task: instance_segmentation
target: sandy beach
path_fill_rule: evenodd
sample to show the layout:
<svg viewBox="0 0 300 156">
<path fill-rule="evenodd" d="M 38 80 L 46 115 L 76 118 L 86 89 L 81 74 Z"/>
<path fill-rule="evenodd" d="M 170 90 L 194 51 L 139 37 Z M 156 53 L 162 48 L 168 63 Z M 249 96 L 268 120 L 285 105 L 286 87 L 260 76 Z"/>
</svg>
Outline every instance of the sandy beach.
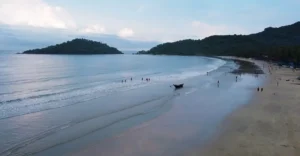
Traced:
<svg viewBox="0 0 300 156">
<path fill-rule="evenodd" d="M 170 113 L 160 118 L 142 125 L 124 133 L 112 139 L 108 139 L 101 144 L 96 145 L 76 153 L 70 155 L 80 155 L 92 154 L 107 155 L 179 155 L 196 156 L 300 156 L 300 122 L 299 124 L 300 117 L 299 113 L 300 109 L 300 96 L 299 92 L 300 88 L 300 83 L 296 78 L 300 75 L 298 71 L 294 72 L 291 68 L 280 68 L 276 66 L 267 67 L 267 63 L 260 61 L 252 61 L 263 69 L 266 74 L 258 76 L 261 78 L 266 78 L 264 84 L 258 87 L 263 87 L 263 91 L 255 92 L 251 100 L 247 105 L 239 106 L 238 109 L 229 114 L 215 129 L 217 129 L 213 136 L 205 140 L 203 144 L 193 143 L 192 138 L 199 139 L 197 131 L 204 131 L 196 126 L 192 127 L 188 124 L 179 124 L 183 127 L 175 127 L 170 119 L 176 117 L 174 115 L 178 116 L 179 114 Z M 173 143 L 182 142 L 181 146 L 187 145 L 188 147 L 183 148 L 171 149 L 175 152 L 162 152 L 173 146 L 168 146 Z M 189 118 L 194 116 L 185 115 L 187 119 L 184 123 L 188 123 Z M 239 60 L 250 61 L 244 59 Z M 256 90 L 256 88 L 251 89 Z"/>
<path fill-rule="evenodd" d="M 112 95 L 105 98 L 88 101 L 83 105 L 76 105 L 59 109 L 17 117 L 1 121 L 2 126 L 18 121 L 22 124 L 37 120 L 36 124 L 47 123 L 60 124 L 70 120 L 72 124 L 66 124 L 57 128 L 52 131 L 35 136 L 0 154 L 7 155 L 47 155 L 76 155 L 143 156 L 179 156 L 183 155 L 192 156 L 279 156 L 296 156 L 300 155 L 299 151 L 300 115 L 299 97 L 300 81 L 296 80 L 300 73 L 287 68 L 270 67 L 266 62 L 245 59 L 233 60 L 237 58 L 222 58 L 227 59 L 224 65 L 203 75 L 190 78 L 184 81 L 185 87 L 176 91 L 166 84 L 159 84 L 118 94 L 119 100 Z M 31 124 L 24 131 L 44 130 Z M 79 115 L 76 113 L 64 113 L 66 112 L 79 112 L 81 119 L 74 122 L 74 117 Z M 15 129 L 11 126 L 4 126 L 6 132 Z M 257 87 L 264 87 L 263 91 L 256 92 Z M 139 100 L 147 100 L 141 104 Z M 40 118 L 41 114 L 44 119 Z M 24 119 L 32 119 L 27 121 Z"/>
<path fill-rule="evenodd" d="M 271 72 L 273 74 L 268 73 L 267 75 L 268 79 L 263 86 L 263 92 L 256 92 L 249 105 L 244 106 L 231 114 L 220 126 L 221 131 L 212 142 L 202 148 L 195 149 L 187 151 L 184 155 L 199 156 L 299 156 L 300 154 L 300 103 L 300 81 L 295 79 L 300 75 L 299 71 L 294 71 L 288 68 L 279 68 L 272 65 Z"/>
<path fill-rule="evenodd" d="M 215 135 L 218 132 L 219 126 L 226 117 L 233 111 L 248 104 L 258 84 L 261 85 L 259 82 L 265 79 L 262 75 L 261 78 L 257 78 L 252 74 L 246 74 L 240 77 L 238 75 L 238 79 L 236 82 L 236 74 L 222 73 L 222 69 L 230 69 L 225 66 L 223 68 L 215 71 L 200 79 L 215 77 L 212 80 L 211 86 L 202 86 L 201 88 L 187 92 L 181 89 L 180 92 L 181 96 L 172 100 L 172 107 L 169 111 L 154 119 L 132 128 L 120 134 L 83 148 L 79 149 L 77 151 L 69 153 L 69 155 L 89 155 L 132 156 L 136 155 L 137 156 L 180 155 L 191 154 L 187 151 L 193 151 L 198 152 L 196 147 L 204 147 Z M 241 65 L 235 72 L 239 72 L 243 73 L 245 68 L 246 70 L 251 65 L 251 72 L 255 72 L 258 68 L 252 64 L 245 65 L 249 62 L 235 62 Z M 220 80 L 220 87 L 217 86 L 217 81 Z M 197 77 L 194 81 L 199 81 Z M 231 69 L 229 72 L 233 72 Z"/>
</svg>

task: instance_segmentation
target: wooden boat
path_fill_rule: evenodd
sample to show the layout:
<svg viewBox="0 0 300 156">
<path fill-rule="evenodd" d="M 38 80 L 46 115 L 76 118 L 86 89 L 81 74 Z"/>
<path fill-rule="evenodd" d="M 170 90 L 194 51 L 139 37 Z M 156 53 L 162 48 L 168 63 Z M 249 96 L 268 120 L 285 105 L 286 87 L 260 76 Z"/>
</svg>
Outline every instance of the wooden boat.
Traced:
<svg viewBox="0 0 300 156">
<path fill-rule="evenodd" d="M 173 85 L 175 88 L 176 89 L 184 88 L 183 87 L 184 84 L 174 84 Z"/>
</svg>

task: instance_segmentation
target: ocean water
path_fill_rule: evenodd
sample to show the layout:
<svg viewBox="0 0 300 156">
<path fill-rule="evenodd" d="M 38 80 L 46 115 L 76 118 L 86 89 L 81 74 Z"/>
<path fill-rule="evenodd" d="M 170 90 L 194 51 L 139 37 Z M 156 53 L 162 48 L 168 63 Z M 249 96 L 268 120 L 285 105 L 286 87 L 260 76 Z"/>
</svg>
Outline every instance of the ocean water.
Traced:
<svg viewBox="0 0 300 156">
<path fill-rule="evenodd" d="M 214 70 L 225 63 L 224 61 L 209 58 L 197 57 L 187 57 L 139 56 L 127 55 L 111 56 L 113 55 L 99 56 L 95 55 L 91 56 L 66 56 L 36 55 L 8 55 L 0 57 L 0 83 L 1 87 L 0 92 L 0 119 L 12 117 L 66 106 L 83 102 L 118 92 L 122 92 L 164 82 L 171 84 L 175 82 L 179 83 L 185 79 L 205 74 L 210 71 Z M 140 80 L 143 78 L 150 78 L 150 83 Z M 126 79 L 126 83 L 120 83 Z M 129 80 L 133 77 L 133 81 Z"/>
<path fill-rule="evenodd" d="M 210 88 L 215 85 L 216 79 L 237 67 L 233 62 L 227 62 L 217 59 L 204 57 L 174 56 L 121 55 L 92 55 L 88 56 L 52 55 L 0 55 L 0 155 L 26 155 L 30 154 L 53 155 L 53 150 L 59 155 L 67 152 L 66 148 L 70 149 L 79 148 L 120 133 L 126 129 L 157 117 L 171 109 L 175 99 L 183 95 L 190 95 L 204 88 Z M 175 83 L 185 83 L 185 89 L 176 92 L 170 85 Z M 232 81 L 221 87 L 232 87 Z M 88 137 L 96 133 L 101 134 L 96 137 Z M 206 76 L 207 72 L 213 73 L 212 76 Z M 151 78 L 148 83 L 145 78 Z"/>
</svg>

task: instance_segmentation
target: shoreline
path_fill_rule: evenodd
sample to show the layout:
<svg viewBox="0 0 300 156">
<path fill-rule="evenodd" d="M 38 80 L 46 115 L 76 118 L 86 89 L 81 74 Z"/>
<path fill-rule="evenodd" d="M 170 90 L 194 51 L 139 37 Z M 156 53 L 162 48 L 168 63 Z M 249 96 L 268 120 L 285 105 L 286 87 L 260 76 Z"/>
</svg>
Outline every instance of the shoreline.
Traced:
<svg viewBox="0 0 300 156">
<path fill-rule="evenodd" d="M 11 153 L 11 155 L 18 153 L 28 154 L 29 153 L 37 155 L 53 155 L 52 151 L 58 155 L 63 155 L 71 147 L 74 149 L 79 149 L 88 145 L 96 143 L 106 138 L 109 138 L 117 133 L 121 133 L 134 126 L 157 117 L 162 113 L 169 111 L 171 106 L 173 106 L 173 102 L 165 103 L 169 101 L 177 101 L 177 97 L 181 94 L 180 98 L 186 95 L 191 94 L 204 87 L 209 89 L 209 92 L 203 93 L 212 96 L 215 90 L 219 90 L 216 86 L 217 79 L 213 78 L 223 75 L 224 71 L 229 71 L 230 68 L 224 68 L 217 72 L 212 72 L 210 76 L 206 76 L 205 72 L 201 72 L 201 76 L 192 77 L 184 80 L 185 88 L 176 91 L 168 86 L 171 81 L 165 82 L 155 83 L 125 92 L 121 91 L 116 94 L 110 94 L 104 98 L 98 94 L 92 97 L 101 97 L 86 101 L 82 104 L 71 105 L 66 107 L 60 107 L 49 110 L 37 110 L 40 112 L 34 112 L 22 115 L 22 111 L 32 110 L 37 107 L 26 107 L 32 109 L 20 109 L 20 115 L 13 117 L 1 120 L 1 125 L 4 125 L 0 132 L 11 132 L 7 134 L 3 133 L 1 142 L 0 153 Z M 194 64 L 198 65 L 199 58 L 186 58 L 189 60 L 196 60 Z M 221 88 L 225 86 L 225 79 L 221 78 Z M 234 77 L 228 75 L 227 79 L 233 83 Z M 185 104 L 185 102 L 192 101 L 189 99 L 181 100 L 181 104 Z M 228 64 L 229 67 L 236 67 L 233 62 Z M 31 134 L 21 133 L 17 131 L 32 132 Z M 59 102 L 56 104 L 69 104 L 67 102 Z M 221 62 L 217 63 L 213 63 L 213 67 Z M 172 60 L 170 57 L 165 59 Z M 81 95 L 77 98 L 83 98 Z M 23 124 L 14 124 L 19 122 Z M 24 126 L 24 124 L 29 125 L 31 126 Z M 113 126 L 105 127 L 112 124 Z M 177 58 L 181 60 L 185 58 Z M 18 105 L 23 103 L 15 103 Z M 8 110 L 5 115 L 10 112 Z M 47 127 L 55 127 L 50 129 Z"/>
<path fill-rule="evenodd" d="M 186 151 L 184 155 L 196 156 L 200 155 L 207 156 L 248 156 L 257 155 L 264 156 L 285 155 L 296 156 L 300 155 L 300 115 L 298 115 L 300 110 L 300 98 L 299 94 L 300 90 L 299 80 L 296 79 L 300 75 L 300 71 L 292 71 L 292 69 L 279 67 L 271 65 L 271 74 L 265 71 L 265 73 L 268 73 L 266 81 L 263 85 L 264 91 L 256 93 L 248 104 L 239 108 L 226 117 L 223 122 L 219 126 L 220 130 L 216 134 L 205 146 L 198 148 L 194 148 Z M 261 66 L 262 63 L 267 64 L 263 61 L 259 61 L 253 60 L 251 61 Z M 232 58 L 240 60 L 247 61 L 246 59 L 240 58 Z"/>
<path fill-rule="evenodd" d="M 191 147 L 203 146 L 211 137 L 215 136 L 215 132 L 220 122 L 233 111 L 247 103 L 253 91 L 249 87 L 254 89 L 256 85 L 252 85 L 261 82 L 252 75 L 247 74 L 237 81 L 236 83 L 234 74 L 228 74 L 217 70 L 210 73 L 208 77 L 205 76 L 202 78 L 214 80 L 209 88 L 203 88 L 203 86 L 197 90 L 193 89 L 189 91 L 179 90 L 183 96 L 172 100 L 172 109 L 169 111 L 154 119 L 133 127 L 117 135 L 104 140 L 96 144 L 88 146 L 71 153 L 69 155 L 91 155 L 96 153 L 100 155 L 123 155 L 128 155 L 132 156 L 137 155 L 177 155 L 184 152 Z M 224 65 L 218 69 L 230 69 Z M 220 88 L 216 86 L 219 79 L 220 81 Z M 232 100 L 231 96 L 240 97 Z M 229 61 L 228 64 L 233 64 L 233 61 Z M 227 101 L 226 105 L 223 104 L 223 101 Z M 213 98 L 216 96 L 222 96 L 219 98 Z"/>
</svg>

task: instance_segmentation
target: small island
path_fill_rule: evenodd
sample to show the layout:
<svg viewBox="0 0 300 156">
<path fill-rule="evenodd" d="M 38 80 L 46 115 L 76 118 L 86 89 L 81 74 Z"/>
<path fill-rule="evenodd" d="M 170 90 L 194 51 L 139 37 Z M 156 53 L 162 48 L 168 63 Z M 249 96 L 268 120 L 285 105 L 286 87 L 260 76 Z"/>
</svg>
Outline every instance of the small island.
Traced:
<svg viewBox="0 0 300 156">
<path fill-rule="evenodd" d="M 85 39 L 77 39 L 79 38 L 59 44 L 50 46 L 49 46 L 45 48 L 29 50 L 23 52 L 22 54 L 59 54 L 78 55 L 83 55 L 102 54 L 124 54 L 116 48 L 108 46 L 108 45 L 103 43 Z"/>
</svg>

